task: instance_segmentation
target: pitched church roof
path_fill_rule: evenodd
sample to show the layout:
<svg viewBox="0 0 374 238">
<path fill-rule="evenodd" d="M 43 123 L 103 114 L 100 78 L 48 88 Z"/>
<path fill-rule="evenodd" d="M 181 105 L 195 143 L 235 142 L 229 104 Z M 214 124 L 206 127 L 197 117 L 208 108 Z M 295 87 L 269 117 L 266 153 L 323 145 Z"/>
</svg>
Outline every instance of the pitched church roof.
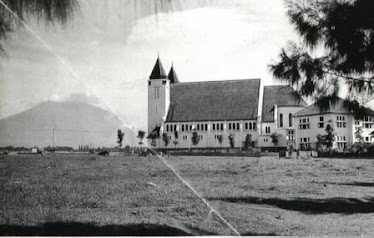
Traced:
<svg viewBox="0 0 374 238">
<path fill-rule="evenodd" d="M 166 79 L 168 78 L 164 69 L 161 62 L 159 57 L 158 57 L 154 67 L 149 78 L 152 79 Z"/>
<path fill-rule="evenodd" d="M 174 69 L 173 64 L 170 70 L 168 76 L 169 81 L 170 79 L 170 83 L 178 83 L 180 82 Z"/>
<path fill-rule="evenodd" d="M 262 122 L 274 122 L 274 117 L 273 113 L 275 104 L 279 107 L 287 106 L 292 107 L 304 107 L 308 105 L 297 93 L 291 86 L 285 85 L 278 85 L 274 86 L 264 86 L 263 96 L 262 115 Z"/>
<path fill-rule="evenodd" d="M 252 119 L 256 119 L 257 115 L 259 99 L 260 79 L 249 79 L 245 80 L 208 81 L 204 82 L 195 82 L 171 84 L 170 93 L 170 106 L 166 120 L 166 122 L 200 121 L 237 120 Z"/>
</svg>

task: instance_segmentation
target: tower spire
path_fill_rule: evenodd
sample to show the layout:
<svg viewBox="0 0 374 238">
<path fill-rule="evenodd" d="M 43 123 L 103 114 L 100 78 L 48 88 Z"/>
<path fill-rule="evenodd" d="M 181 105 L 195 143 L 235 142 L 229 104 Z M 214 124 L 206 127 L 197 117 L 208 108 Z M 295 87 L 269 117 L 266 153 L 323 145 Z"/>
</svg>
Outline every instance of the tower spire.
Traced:
<svg viewBox="0 0 374 238">
<path fill-rule="evenodd" d="M 172 63 L 171 68 L 168 75 L 168 79 L 170 80 L 170 83 L 178 83 L 180 82 L 176 73 L 174 69 L 173 62 L 172 60 Z"/>
<path fill-rule="evenodd" d="M 167 79 L 167 76 L 163 66 L 162 65 L 159 55 L 159 53 L 158 51 L 158 56 L 156 62 L 149 78 L 152 79 Z"/>
</svg>

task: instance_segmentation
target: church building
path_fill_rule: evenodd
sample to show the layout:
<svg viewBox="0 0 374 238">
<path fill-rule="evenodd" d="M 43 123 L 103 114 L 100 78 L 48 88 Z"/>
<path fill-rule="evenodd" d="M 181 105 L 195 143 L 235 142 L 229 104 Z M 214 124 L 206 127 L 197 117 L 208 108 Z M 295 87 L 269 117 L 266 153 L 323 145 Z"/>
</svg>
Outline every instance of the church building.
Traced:
<svg viewBox="0 0 374 238">
<path fill-rule="evenodd" d="M 241 148 L 246 144 L 252 147 L 273 147 L 268 138 L 271 132 L 277 132 L 279 128 L 284 131 L 285 136 L 294 132 L 294 128 L 291 122 L 293 113 L 303 108 L 307 104 L 299 97 L 294 98 L 295 91 L 289 86 L 264 87 L 264 106 L 262 114 L 264 120 L 262 124 L 259 111 L 260 105 L 260 79 L 250 79 L 194 82 L 180 82 L 173 66 L 167 75 L 165 71 L 158 57 L 148 81 L 148 143 L 152 148 L 187 149 L 193 148 L 208 149 L 230 148 L 229 136 L 234 138 L 234 148 Z M 194 146 L 191 138 L 194 131 L 198 134 L 199 142 Z M 165 132 L 169 142 L 166 146 L 162 136 Z"/>
</svg>

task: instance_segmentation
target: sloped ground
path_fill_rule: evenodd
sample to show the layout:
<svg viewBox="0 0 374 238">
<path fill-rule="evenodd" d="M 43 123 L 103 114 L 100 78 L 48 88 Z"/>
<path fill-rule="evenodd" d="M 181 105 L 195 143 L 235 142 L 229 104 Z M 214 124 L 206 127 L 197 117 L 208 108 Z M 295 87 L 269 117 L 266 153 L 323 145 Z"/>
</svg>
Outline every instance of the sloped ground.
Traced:
<svg viewBox="0 0 374 238">
<path fill-rule="evenodd" d="M 191 235 L 233 235 L 229 228 L 207 208 L 205 204 L 194 194 L 156 157 L 101 157 L 93 155 L 53 154 L 43 158 L 31 155 L 19 156 L 0 156 L 0 234 L 5 235 Z M 243 235 L 346 235 L 353 236 L 374 234 L 372 223 L 374 219 L 374 160 L 347 160 L 315 159 L 303 160 L 270 158 L 212 157 L 170 157 L 166 159 L 180 174 L 184 178 L 212 204 L 215 209 Z"/>
</svg>

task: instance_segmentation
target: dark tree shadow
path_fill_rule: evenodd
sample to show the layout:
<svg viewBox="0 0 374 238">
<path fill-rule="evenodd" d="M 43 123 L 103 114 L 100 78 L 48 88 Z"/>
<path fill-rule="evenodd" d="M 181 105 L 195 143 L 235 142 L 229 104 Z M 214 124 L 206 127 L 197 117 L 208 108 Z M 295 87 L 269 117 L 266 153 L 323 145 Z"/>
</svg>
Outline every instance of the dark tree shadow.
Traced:
<svg viewBox="0 0 374 238">
<path fill-rule="evenodd" d="M 30 226 L 8 225 L 0 225 L 0 235 L 5 236 L 191 236 L 191 234 L 181 229 L 164 225 L 148 224 L 113 225 L 103 226 L 88 223 L 68 222 L 65 223 L 61 222 L 57 222 L 55 223 L 45 223 L 38 226 Z"/>
<path fill-rule="evenodd" d="M 188 230 L 190 231 L 194 234 L 192 235 L 197 235 L 201 236 L 202 235 L 207 236 L 220 235 L 214 232 L 209 231 L 201 228 L 188 225 L 185 226 L 189 229 Z"/>
<path fill-rule="evenodd" d="M 308 214 L 316 214 L 333 213 L 344 214 L 367 213 L 374 213 L 374 198 L 365 198 L 365 201 L 353 198 L 339 198 L 317 199 L 298 198 L 292 199 L 269 198 L 247 197 L 227 197 L 225 198 L 211 198 L 211 200 L 221 200 L 226 202 L 237 203 L 260 204 L 268 205 L 277 207 L 282 209 L 301 212 Z"/>
<path fill-rule="evenodd" d="M 327 182 L 313 182 L 316 183 L 324 184 L 339 185 L 352 186 L 369 187 L 374 187 L 374 182 L 357 182 L 347 183 L 343 183 Z"/>
</svg>

